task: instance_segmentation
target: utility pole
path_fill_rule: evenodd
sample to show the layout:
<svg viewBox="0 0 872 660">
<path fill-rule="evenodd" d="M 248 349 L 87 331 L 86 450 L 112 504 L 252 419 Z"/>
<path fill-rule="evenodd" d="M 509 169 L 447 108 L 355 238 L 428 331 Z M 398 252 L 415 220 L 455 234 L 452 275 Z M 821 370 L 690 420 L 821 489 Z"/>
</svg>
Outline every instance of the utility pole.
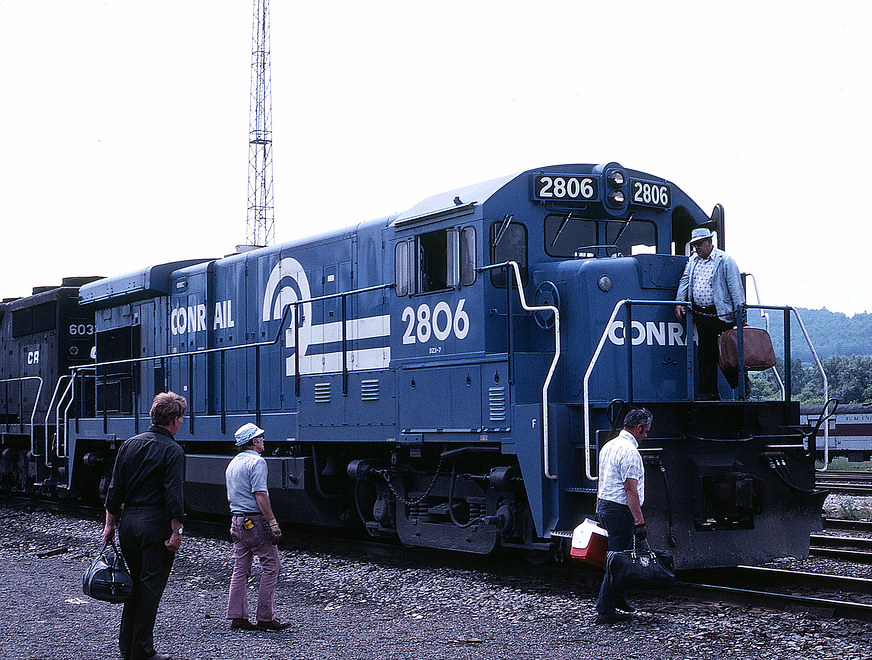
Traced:
<svg viewBox="0 0 872 660">
<path fill-rule="evenodd" d="M 248 182 L 249 194 L 246 230 L 246 241 L 248 246 L 265 246 L 271 244 L 275 239 L 274 215 L 272 140 L 272 111 L 271 92 L 269 0 L 254 0 L 251 77 L 249 152 L 249 173 Z"/>
</svg>

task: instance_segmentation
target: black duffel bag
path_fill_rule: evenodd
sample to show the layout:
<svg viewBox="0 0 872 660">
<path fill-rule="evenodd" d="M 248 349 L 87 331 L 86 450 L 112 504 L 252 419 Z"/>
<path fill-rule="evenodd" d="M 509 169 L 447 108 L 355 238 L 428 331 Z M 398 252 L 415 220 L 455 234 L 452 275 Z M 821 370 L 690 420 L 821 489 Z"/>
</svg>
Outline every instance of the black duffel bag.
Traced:
<svg viewBox="0 0 872 660">
<path fill-rule="evenodd" d="M 133 581 L 129 573 L 122 555 L 115 544 L 113 539 L 105 543 L 99 554 L 86 571 L 83 577 L 83 590 L 85 594 L 95 599 L 115 603 L 127 602 L 133 596 Z"/>
<path fill-rule="evenodd" d="M 606 574 L 613 588 L 620 591 L 635 588 L 671 588 L 675 580 L 675 574 L 672 554 L 667 551 L 651 550 L 646 541 L 643 548 L 637 548 L 635 538 L 632 550 L 607 552 L 605 567 Z"/>
</svg>

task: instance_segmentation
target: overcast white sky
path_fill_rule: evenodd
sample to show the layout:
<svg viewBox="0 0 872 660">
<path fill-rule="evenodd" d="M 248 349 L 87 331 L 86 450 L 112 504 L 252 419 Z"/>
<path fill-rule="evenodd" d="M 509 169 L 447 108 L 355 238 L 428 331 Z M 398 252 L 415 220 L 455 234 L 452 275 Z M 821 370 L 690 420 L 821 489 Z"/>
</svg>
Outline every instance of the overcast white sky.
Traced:
<svg viewBox="0 0 872 660">
<path fill-rule="evenodd" d="M 867 257 L 872 239 L 869 207 L 863 202 L 872 187 L 872 130 L 870 120 L 871 2 L 759 2 L 615 2 L 360 1 L 302 2 L 272 0 L 271 14 L 276 233 L 280 242 L 404 210 L 432 194 L 546 164 L 613 161 L 672 180 L 708 211 L 719 201 L 726 207 L 728 249 L 743 271 L 755 273 L 763 301 L 852 313 L 872 311 L 872 268 Z M 125 273 L 157 262 L 228 254 L 245 239 L 252 6 L 251 0 L 0 0 L 0 297 L 27 295 L 34 285 L 57 284 L 63 276 Z"/>
</svg>

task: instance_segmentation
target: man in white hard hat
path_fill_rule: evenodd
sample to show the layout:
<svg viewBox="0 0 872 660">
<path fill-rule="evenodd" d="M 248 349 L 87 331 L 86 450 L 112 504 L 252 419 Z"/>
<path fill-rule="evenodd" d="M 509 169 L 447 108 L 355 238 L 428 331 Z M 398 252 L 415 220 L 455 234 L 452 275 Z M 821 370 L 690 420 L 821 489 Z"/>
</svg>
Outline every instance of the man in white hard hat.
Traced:
<svg viewBox="0 0 872 660">
<path fill-rule="evenodd" d="M 276 544 L 281 538 L 281 531 L 272 509 L 267 486 L 267 465 L 263 456 L 265 431 L 252 423 L 246 423 L 235 432 L 235 442 L 238 452 L 226 469 L 225 478 L 232 517 L 231 534 L 234 550 L 234 565 L 230 584 L 227 615 L 233 629 L 255 630 L 279 630 L 289 627 L 291 623 L 282 623 L 275 616 L 275 592 L 280 570 L 280 558 Z M 260 559 L 262 570 L 258 596 L 256 625 L 250 621 L 246 590 L 254 555 Z"/>
<path fill-rule="evenodd" d="M 698 366 L 700 378 L 700 398 L 712 400 L 719 398 L 717 382 L 718 370 L 718 354 L 717 339 L 718 335 L 736 325 L 737 313 L 746 300 L 738 268 L 731 256 L 713 246 L 713 233 L 708 228 L 697 228 L 692 231 L 690 242 L 693 253 L 689 259 L 679 283 L 676 301 L 690 301 L 698 338 Z M 684 320 L 685 307 L 678 304 L 675 308 L 676 318 Z"/>
</svg>

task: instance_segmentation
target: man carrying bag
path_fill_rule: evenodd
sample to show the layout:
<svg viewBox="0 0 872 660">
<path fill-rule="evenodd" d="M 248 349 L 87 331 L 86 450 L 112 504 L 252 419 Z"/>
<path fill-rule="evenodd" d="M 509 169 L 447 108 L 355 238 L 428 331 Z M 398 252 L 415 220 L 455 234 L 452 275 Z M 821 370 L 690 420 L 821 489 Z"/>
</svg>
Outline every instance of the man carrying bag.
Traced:
<svg viewBox="0 0 872 660">
<path fill-rule="evenodd" d="M 104 543 L 113 540 L 117 523 L 120 544 L 133 581 L 132 597 L 124 603 L 119 636 L 119 647 L 124 660 L 169 660 L 172 656 L 156 652 L 154 646 L 154 629 L 159 603 L 167 583 L 175 555 L 182 541 L 184 511 L 183 490 L 185 460 L 183 450 L 174 437 L 181 427 L 187 406 L 186 399 L 172 392 L 165 392 L 155 396 L 150 412 L 152 424 L 146 432 L 132 437 L 121 446 L 116 459 L 106 499 L 106 515 L 103 536 Z"/>
<path fill-rule="evenodd" d="M 630 549 L 634 540 L 643 541 L 646 536 L 646 527 L 641 507 L 644 502 L 644 467 L 638 444 L 646 438 L 653 420 L 653 414 L 645 408 L 631 410 L 624 418 L 624 427 L 619 435 L 605 444 L 599 454 L 597 509 L 598 520 L 608 532 L 608 548 L 611 553 Z M 627 620 L 634 608 L 626 602 L 622 588 L 612 582 L 606 571 L 596 605 L 596 623 L 610 623 Z"/>
</svg>

